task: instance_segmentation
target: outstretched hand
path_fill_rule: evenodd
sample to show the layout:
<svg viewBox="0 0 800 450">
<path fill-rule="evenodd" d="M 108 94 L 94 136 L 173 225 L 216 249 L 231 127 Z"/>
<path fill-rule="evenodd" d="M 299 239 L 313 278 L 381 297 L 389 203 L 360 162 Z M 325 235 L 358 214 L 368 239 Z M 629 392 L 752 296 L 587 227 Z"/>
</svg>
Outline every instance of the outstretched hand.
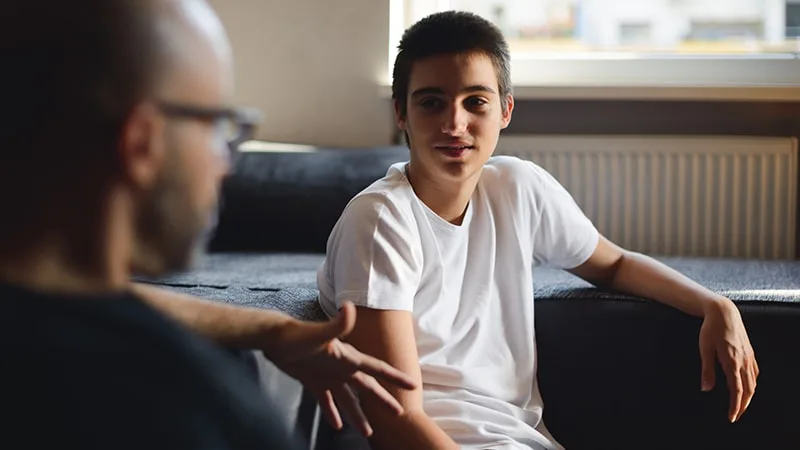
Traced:
<svg viewBox="0 0 800 450">
<path fill-rule="evenodd" d="M 728 418 L 731 422 L 738 421 L 749 405 L 754 395 L 759 374 L 759 368 L 751 345 L 739 312 L 731 300 L 725 300 L 706 310 L 700 333 L 699 344 L 702 363 L 702 373 L 701 390 L 706 391 L 713 389 L 715 382 L 715 360 L 718 359 L 726 376 L 730 395 Z"/>
<path fill-rule="evenodd" d="M 317 323 L 292 320 L 286 322 L 270 349 L 265 349 L 273 363 L 287 374 L 300 381 L 317 399 L 326 417 L 334 428 L 341 429 L 342 423 L 339 407 L 354 426 L 366 437 L 372 435 L 372 429 L 360 406 L 354 390 L 360 395 L 370 395 L 375 397 L 388 409 L 399 415 L 403 413 L 402 405 L 375 379 L 380 379 L 406 389 L 415 389 L 415 383 L 411 377 L 382 361 L 362 353 L 340 340 L 352 331 L 356 318 L 356 310 L 352 303 L 345 303 L 335 319 L 324 323 Z"/>
</svg>

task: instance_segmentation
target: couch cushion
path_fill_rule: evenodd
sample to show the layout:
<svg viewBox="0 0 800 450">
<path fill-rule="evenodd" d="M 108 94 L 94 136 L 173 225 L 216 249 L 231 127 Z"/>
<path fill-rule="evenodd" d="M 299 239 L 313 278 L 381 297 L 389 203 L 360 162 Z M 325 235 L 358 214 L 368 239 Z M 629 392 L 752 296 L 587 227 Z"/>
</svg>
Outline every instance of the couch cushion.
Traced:
<svg viewBox="0 0 800 450">
<path fill-rule="evenodd" d="M 201 287 L 217 289 L 203 292 L 215 292 L 233 287 L 274 291 L 290 288 L 316 290 L 316 272 L 324 260 L 324 255 L 317 253 L 211 253 L 192 270 L 152 281 L 183 288 Z M 713 291 L 723 294 L 736 301 L 755 305 L 761 302 L 776 305 L 786 303 L 793 307 L 800 303 L 800 262 L 790 261 L 775 261 L 687 258 L 659 258 L 662 262 L 692 278 Z M 554 300 L 570 301 L 593 299 L 642 302 L 638 299 L 615 292 L 599 290 L 582 280 L 564 271 L 545 268 L 534 268 L 534 291 L 536 300 Z M 234 302 L 234 296 L 227 296 Z"/>
<path fill-rule="evenodd" d="M 156 283 L 168 289 L 202 298 L 218 301 L 229 304 L 240 306 L 274 310 L 280 311 L 297 319 L 313 321 L 322 321 L 328 318 L 317 302 L 318 291 L 299 287 L 293 287 L 284 289 L 256 288 L 242 286 L 214 287 L 199 285 L 190 285 L 182 283 Z"/>
<path fill-rule="evenodd" d="M 268 253 L 218 253 L 207 255 L 195 268 L 190 271 L 161 278 L 157 281 L 172 285 L 197 286 L 220 288 L 236 286 L 264 290 L 276 290 L 296 287 L 306 289 L 316 289 L 316 272 L 324 260 L 323 254 Z"/>
<path fill-rule="evenodd" d="M 349 200 L 374 181 L 384 176 L 392 163 L 409 159 L 407 147 L 394 146 L 368 149 L 319 149 L 309 152 L 246 152 L 238 159 L 233 174 L 223 182 L 218 229 L 209 245 L 210 251 L 269 251 L 324 252 L 329 233 Z"/>
<path fill-rule="evenodd" d="M 671 267 L 698 282 L 707 288 L 737 301 L 762 302 L 800 302 L 800 261 L 775 261 L 708 258 L 671 258 L 658 258 Z M 536 299 L 587 299 L 633 299 L 633 297 L 614 292 L 597 290 L 588 283 L 564 271 L 549 269 L 537 269 L 534 273 Z"/>
<path fill-rule="evenodd" d="M 301 318 L 312 320 L 325 319 L 317 304 L 316 272 L 324 260 L 324 255 L 317 253 L 233 253 L 209 254 L 194 270 L 157 279 L 139 279 L 148 282 L 155 283 L 200 296 L 235 304 L 282 310 Z M 774 312 L 783 307 L 797 310 L 800 306 L 800 262 L 714 259 L 661 258 L 662 262 L 692 278 L 713 291 L 723 294 L 737 302 L 741 308 L 757 309 L 769 304 Z M 598 300 L 607 300 L 615 308 L 629 308 L 650 302 L 615 292 L 596 289 L 586 282 L 564 271 L 545 268 L 534 268 L 534 293 L 536 302 L 557 301 L 560 308 L 574 304 L 577 311 L 582 311 Z"/>
</svg>

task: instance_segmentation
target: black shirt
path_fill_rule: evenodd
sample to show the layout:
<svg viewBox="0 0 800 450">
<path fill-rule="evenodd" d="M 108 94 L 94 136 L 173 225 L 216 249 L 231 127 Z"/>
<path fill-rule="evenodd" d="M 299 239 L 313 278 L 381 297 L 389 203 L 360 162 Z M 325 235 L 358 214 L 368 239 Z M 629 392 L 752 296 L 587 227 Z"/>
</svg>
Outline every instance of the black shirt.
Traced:
<svg viewBox="0 0 800 450">
<path fill-rule="evenodd" d="M 10 448 L 179 449 L 298 449 L 283 427 L 284 422 L 274 415 L 257 384 L 233 357 L 204 339 L 185 330 L 129 293 L 90 297 L 43 294 L 0 283 L 0 407 L 3 411 L 2 439 Z"/>
</svg>

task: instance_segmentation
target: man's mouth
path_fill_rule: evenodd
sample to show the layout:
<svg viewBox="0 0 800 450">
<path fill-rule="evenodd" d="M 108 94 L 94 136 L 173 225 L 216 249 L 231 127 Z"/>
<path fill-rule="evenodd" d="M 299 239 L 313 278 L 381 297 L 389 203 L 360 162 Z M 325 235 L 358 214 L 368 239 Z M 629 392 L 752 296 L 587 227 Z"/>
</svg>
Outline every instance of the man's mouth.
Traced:
<svg viewBox="0 0 800 450">
<path fill-rule="evenodd" d="M 462 156 L 465 152 L 469 150 L 473 150 L 475 147 L 471 145 L 461 144 L 448 144 L 444 145 L 435 145 L 434 148 L 442 152 L 446 155 L 452 157 L 458 157 Z"/>
</svg>

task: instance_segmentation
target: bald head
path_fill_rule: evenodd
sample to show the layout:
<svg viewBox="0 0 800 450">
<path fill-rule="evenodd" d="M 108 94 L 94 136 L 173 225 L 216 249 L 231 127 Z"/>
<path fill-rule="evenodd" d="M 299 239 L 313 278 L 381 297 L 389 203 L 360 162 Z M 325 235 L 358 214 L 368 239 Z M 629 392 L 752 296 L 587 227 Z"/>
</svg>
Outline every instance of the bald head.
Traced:
<svg viewBox="0 0 800 450">
<path fill-rule="evenodd" d="M 154 2 L 155 31 L 160 44 L 162 68 L 155 87 L 155 92 L 168 96 L 177 88 L 189 88 L 183 75 L 187 72 L 198 74 L 208 73 L 221 76 L 226 95 L 230 95 L 233 88 L 231 47 L 223 26 L 218 17 L 204 0 L 162 0 Z"/>
</svg>

